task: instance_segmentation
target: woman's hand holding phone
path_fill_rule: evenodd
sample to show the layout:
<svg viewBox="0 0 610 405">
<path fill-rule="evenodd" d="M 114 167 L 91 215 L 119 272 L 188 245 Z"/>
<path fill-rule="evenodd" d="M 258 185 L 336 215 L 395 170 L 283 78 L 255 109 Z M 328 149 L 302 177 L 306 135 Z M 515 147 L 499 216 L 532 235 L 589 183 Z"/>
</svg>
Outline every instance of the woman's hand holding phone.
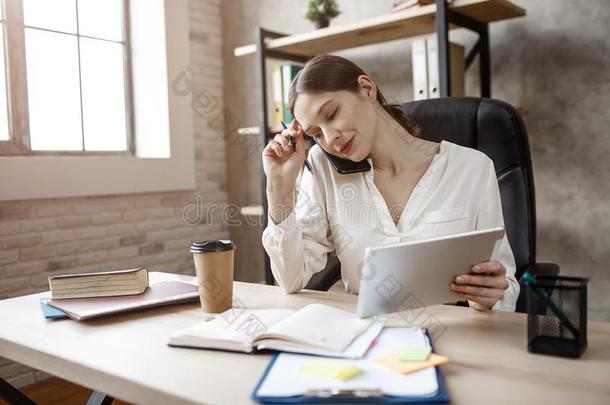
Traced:
<svg viewBox="0 0 610 405">
<path fill-rule="evenodd" d="M 265 147 L 262 154 L 264 171 L 267 178 L 267 194 L 269 213 L 275 223 L 280 223 L 289 215 L 293 208 L 294 203 L 293 196 L 296 180 L 303 166 L 305 159 L 304 134 L 296 120 L 293 120 L 287 128 L 275 136 Z M 295 146 L 291 142 L 291 136 L 295 141 Z"/>
</svg>

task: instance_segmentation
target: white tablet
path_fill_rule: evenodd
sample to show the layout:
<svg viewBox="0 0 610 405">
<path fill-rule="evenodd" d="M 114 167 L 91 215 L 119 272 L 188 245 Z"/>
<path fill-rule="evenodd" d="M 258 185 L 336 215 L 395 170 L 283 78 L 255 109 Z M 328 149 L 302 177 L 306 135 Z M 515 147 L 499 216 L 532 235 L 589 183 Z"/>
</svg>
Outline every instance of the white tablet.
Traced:
<svg viewBox="0 0 610 405">
<path fill-rule="evenodd" d="M 468 232 L 446 236 L 419 240 L 376 247 L 366 248 L 358 299 L 357 314 L 362 318 L 377 315 L 414 309 L 424 306 L 459 301 L 451 292 L 449 286 L 455 275 L 470 272 L 473 265 L 490 260 L 495 244 L 500 242 L 505 232 L 502 227 Z"/>
</svg>

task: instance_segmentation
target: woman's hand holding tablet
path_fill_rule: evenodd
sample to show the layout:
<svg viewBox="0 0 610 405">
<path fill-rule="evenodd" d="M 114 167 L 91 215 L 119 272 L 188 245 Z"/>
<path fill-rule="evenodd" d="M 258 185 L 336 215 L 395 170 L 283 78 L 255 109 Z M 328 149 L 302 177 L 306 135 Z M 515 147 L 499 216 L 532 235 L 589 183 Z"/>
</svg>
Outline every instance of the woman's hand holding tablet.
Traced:
<svg viewBox="0 0 610 405">
<path fill-rule="evenodd" d="M 450 288 L 454 296 L 468 300 L 470 307 L 480 310 L 486 310 L 491 309 L 496 302 L 504 298 L 505 291 L 509 286 L 505 276 L 506 270 L 503 264 L 497 261 L 488 261 L 472 266 L 472 273 L 460 274 L 455 276 L 454 281 L 450 284 Z"/>
</svg>

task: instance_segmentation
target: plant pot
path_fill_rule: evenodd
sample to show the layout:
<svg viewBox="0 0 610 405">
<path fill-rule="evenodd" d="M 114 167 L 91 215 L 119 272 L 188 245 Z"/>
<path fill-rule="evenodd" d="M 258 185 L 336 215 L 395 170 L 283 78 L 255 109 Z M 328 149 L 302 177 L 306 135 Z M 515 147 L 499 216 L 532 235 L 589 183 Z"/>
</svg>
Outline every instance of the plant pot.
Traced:
<svg viewBox="0 0 610 405">
<path fill-rule="evenodd" d="M 329 21 L 327 18 L 321 17 L 315 21 L 315 25 L 316 29 L 325 28 L 329 26 Z"/>
</svg>

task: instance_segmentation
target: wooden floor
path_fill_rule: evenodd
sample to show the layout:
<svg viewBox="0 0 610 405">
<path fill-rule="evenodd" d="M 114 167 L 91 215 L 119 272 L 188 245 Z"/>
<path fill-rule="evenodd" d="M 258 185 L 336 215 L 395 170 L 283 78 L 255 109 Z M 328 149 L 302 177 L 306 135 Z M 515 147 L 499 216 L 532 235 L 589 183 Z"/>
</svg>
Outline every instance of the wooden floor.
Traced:
<svg viewBox="0 0 610 405">
<path fill-rule="evenodd" d="M 44 381 L 21 389 L 30 399 L 41 405 L 81 405 L 86 404 L 93 391 L 83 387 L 58 378 L 54 377 Z M 115 400 L 112 405 L 129 405 L 126 402 Z M 0 405 L 6 405 L 6 403 L 0 399 Z"/>
</svg>

